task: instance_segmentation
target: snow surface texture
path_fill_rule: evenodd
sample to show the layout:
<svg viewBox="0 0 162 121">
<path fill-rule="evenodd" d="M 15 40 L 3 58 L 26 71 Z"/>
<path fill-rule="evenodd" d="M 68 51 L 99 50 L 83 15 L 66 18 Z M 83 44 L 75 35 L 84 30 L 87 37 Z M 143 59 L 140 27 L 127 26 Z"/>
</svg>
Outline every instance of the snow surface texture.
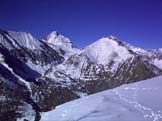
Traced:
<svg viewBox="0 0 162 121">
<path fill-rule="evenodd" d="M 155 59 L 153 63 L 155 65 L 159 68 L 162 69 L 162 58 L 161 60 L 157 59 Z"/>
<path fill-rule="evenodd" d="M 158 94 L 162 91 L 162 76 L 158 77 L 139 82 L 131 84 L 124 85 L 120 87 L 111 90 L 105 91 L 98 93 L 73 101 L 57 106 L 56 109 L 45 113 L 42 113 L 41 116 L 42 116 L 41 121 L 162 121 L 162 95 Z"/>
</svg>

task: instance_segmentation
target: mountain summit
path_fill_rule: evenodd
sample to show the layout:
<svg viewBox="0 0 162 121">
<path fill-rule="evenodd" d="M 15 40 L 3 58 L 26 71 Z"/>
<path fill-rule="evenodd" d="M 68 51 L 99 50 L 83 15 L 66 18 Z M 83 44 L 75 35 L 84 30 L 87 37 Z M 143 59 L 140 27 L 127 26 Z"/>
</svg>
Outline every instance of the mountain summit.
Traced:
<svg viewBox="0 0 162 121">
<path fill-rule="evenodd" d="M 88 46 L 84 49 L 84 53 L 86 53 L 88 57 L 90 57 L 94 62 L 95 60 L 98 64 L 102 64 L 104 65 L 108 63 L 112 59 L 118 61 L 122 61 L 123 59 L 123 61 L 130 57 L 131 55 L 129 51 L 125 47 L 120 45 L 117 40 L 116 37 L 110 36 L 111 37 L 102 38 L 92 44 Z"/>
<path fill-rule="evenodd" d="M 45 41 L 46 39 L 47 43 L 52 44 L 56 46 L 67 48 L 74 48 L 74 46 L 70 40 L 66 37 L 65 37 L 59 33 L 55 31 L 51 32 L 46 38 L 45 36 Z"/>
<path fill-rule="evenodd" d="M 43 39 L 41 40 L 45 42 L 49 45 L 49 46 L 56 50 L 63 56 L 66 58 L 67 58 L 71 55 L 79 51 L 80 50 L 76 48 L 70 40 L 66 37 L 65 37 L 59 33 L 55 31 L 52 32 L 47 36 Z"/>
</svg>

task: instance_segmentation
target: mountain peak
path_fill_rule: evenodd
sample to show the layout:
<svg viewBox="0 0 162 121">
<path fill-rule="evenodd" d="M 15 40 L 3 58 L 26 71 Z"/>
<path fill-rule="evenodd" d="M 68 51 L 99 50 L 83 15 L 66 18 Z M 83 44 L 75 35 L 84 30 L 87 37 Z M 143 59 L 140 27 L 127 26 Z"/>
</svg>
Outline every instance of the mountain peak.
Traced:
<svg viewBox="0 0 162 121">
<path fill-rule="evenodd" d="M 113 43 L 117 43 L 119 45 L 123 43 L 123 44 L 127 42 L 120 41 L 116 36 L 110 35 L 106 37 L 102 37 L 102 38 L 98 40 L 93 43 L 92 44 L 92 45 L 96 43 L 96 44 L 99 43 L 97 44 L 101 43 L 99 44 L 103 43 L 107 44 L 110 43 L 108 44 Z"/>
<path fill-rule="evenodd" d="M 113 40 L 117 40 L 117 37 L 112 35 L 111 34 L 108 38 Z"/>
<path fill-rule="evenodd" d="M 111 35 L 107 37 L 103 37 L 102 38 L 96 41 L 90 45 L 91 46 L 91 45 L 98 45 L 102 47 L 103 45 L 109 45 L 109 46 L 120 46 L 125 44 L 127 44 L 126 42 L 121 41 L 116 37 L 115 36 Z M 101 45 L 102 45 L 102 46 Z"/>
<path fill-rule="evenodd" d="M 103 64 L 104 65 L 108 63 L 112 60 L 117 61 L 121 61 L 125 60 L 130 57 L 131 57 L 131 55 L 126 47 L 121 45 L 119 40 L 116 37 L 112 36 L 108 36 L 110 37 L 106 37 L 102 38 L 88 46 L 84 49 L 84 51 L 88 56 L 92 60 L 100 64 Z"/>
<path fill-rule="evenodd" d="M 56 37 L 60 35 L 60 33 L 56 31 L 51 32 L 48 36 L 55 36 Z"/>
<path fill-rule="evenodd" d="M 58 32 L 56 31 L 54 31 L 50 33 L 45 39 L 46 42 L 53 45 L 60 47 L 69 48 L 73 48 L 74 47 L 72 43 L 69 39 L 69 38 L 66 37 L 62 35 Z"/>
</svg>

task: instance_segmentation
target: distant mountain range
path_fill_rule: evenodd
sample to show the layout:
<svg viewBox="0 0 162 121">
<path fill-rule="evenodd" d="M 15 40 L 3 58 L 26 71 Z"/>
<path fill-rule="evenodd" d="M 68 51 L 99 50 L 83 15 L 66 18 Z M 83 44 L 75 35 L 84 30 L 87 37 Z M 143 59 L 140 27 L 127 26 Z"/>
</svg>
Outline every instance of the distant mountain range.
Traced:
<svg viewBox="0 0 162 121">
<path fill-rule="evenodd" d="M 52 32 L 47 36 L 40 40 L 33 37 L 32 34 L 24 32 L 17 32 L 0 30 L 0 90 L 0 105 L 1 109 L 0 118 L 5 121 L 15 121 L 27 114 L 33 115 L 34 116 L 33 120 L 38 121 L 40 120 L 40 116 L 39 112 L 52 110 L 58 105 L 74 99 L 79 98 L 94 93 L 119 86 L 126 83 L 130 83 L 162 75 L 162 49 L 153 49 L 147 50 L 133 46 L 128 43 L 124 42 L 113 36 L 105 37 L 100 39 L 88 46 L 82 49 L 76 48 L 70 40 L 57 32 Z"/>
</svg>

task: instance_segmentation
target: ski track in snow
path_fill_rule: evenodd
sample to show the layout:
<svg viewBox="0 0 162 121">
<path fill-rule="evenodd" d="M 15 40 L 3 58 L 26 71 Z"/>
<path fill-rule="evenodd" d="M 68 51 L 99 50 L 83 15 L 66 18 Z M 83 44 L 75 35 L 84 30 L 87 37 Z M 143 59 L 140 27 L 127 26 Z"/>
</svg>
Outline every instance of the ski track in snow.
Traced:
<svg viewBox="0 0 162 121">
<path fill-rule="evenodd" d="M 127 87 L 123 89 L 126 90 L 134 90 L 134 94 L 131 96 L 133 96 L 133 100 L 128 99 L 126 98 L 116 90 L 113 90 L 114 93 L 122 100 L 130 104 L 143 114 L 144 118 L 149 120 L 150 121 L 161 121 L 162 119 L 162 111 L 158 110 L 160 111 L 154 111 L 154 110 L 139 103 L 137 99 L 138 94 L 138 90 L 142 90 L 143 91 L 148 90 L 146 91 L 150 90 L 148 91 L 154 90 L 158 90 L 155 88 L 139 88 L 137 83 L 134 88 L 131 88 Z"/>
</svg>

